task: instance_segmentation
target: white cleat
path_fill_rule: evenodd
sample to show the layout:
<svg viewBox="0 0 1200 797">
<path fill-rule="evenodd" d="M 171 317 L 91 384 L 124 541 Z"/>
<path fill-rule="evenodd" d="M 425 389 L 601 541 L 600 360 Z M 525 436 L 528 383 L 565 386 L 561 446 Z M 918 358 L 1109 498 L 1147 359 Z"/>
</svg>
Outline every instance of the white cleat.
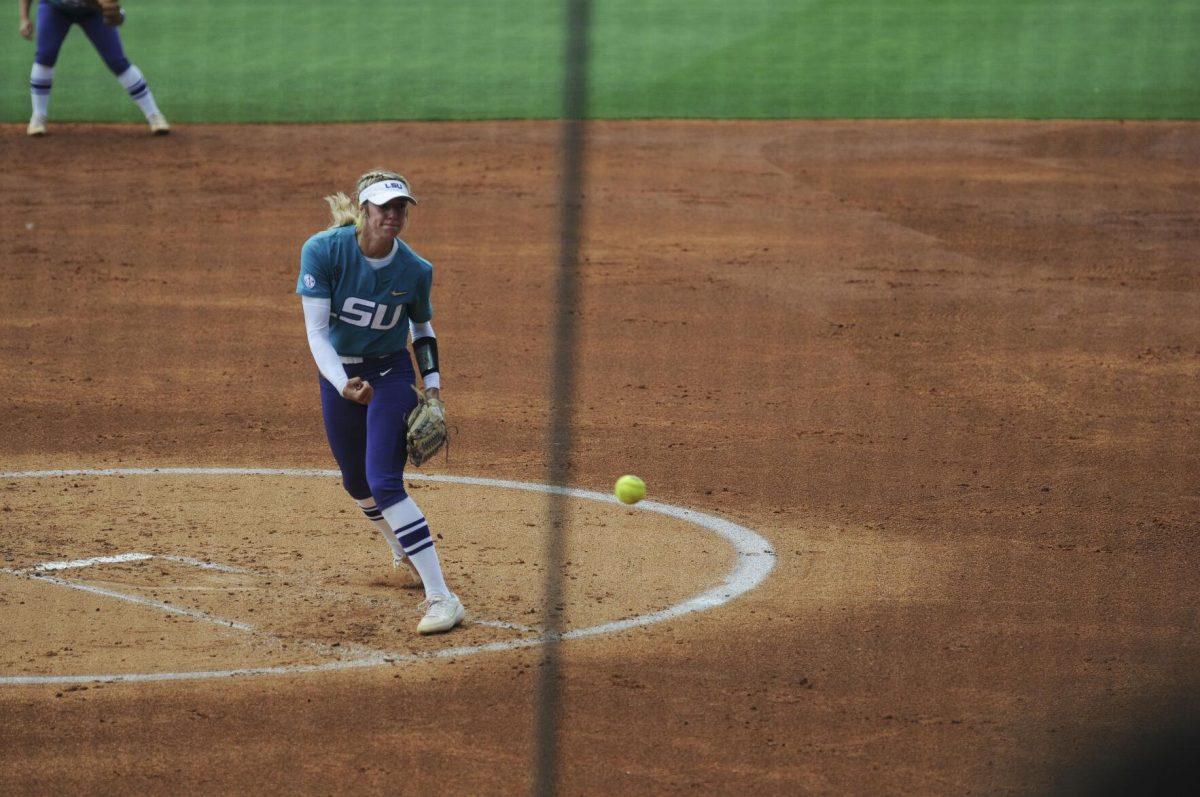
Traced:
<svg viewBox="0 0 1200 797">
<path fill-rule="evenodd" d="M 461 602 L 455 594 L 448 595 L 437 595 L 431 596 L 420 605 L 425 608 L 425 613 L 417 628 L 419 634 L 432 634 L 445 632 L 450 630 L 462 622 L 465 615 L 465 611 Z"/>
<path fill-rule="evenodd" d="M 47 117 L 39 114 L 34 114 L 30 120 L 27 129 L 27 135 L 33 137 L 38 137 L 46 135 L 46 127 Z"/>
<path fill-rule="evenodd" d="M 169 124 L 164 115 L 159 112 L 150 115 L 147 119 L 152 135 L 165 135 L 169 134 L 171 129 Z"/>
<path fill-rule="evenodd" d="M 399 557 L 393 556 L 392 565 L 392 583 L 405 588 L 414 588 L 423 586 L 423 581 L 418 570 L 408 557 Z"/>
</svg>

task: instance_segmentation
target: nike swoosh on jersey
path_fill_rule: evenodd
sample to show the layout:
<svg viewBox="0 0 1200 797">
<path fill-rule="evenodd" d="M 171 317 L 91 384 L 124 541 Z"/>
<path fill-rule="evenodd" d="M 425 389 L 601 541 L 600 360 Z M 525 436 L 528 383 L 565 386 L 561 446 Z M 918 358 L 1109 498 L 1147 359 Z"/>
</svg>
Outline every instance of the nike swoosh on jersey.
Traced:
<svg viewBox="0 0 1200 797">
<path fill-rule="evenodd" d="M 402 296 L 407 294 L 409 292 L 405 291 L 391 291 L 391 295 L 394 296 Z"/>
<path fill-rule="evenodd" d="M 390 368 L 388 369 L 380 372 L 380 377 L 384 376 L 394 369 Z"/>
</svg>

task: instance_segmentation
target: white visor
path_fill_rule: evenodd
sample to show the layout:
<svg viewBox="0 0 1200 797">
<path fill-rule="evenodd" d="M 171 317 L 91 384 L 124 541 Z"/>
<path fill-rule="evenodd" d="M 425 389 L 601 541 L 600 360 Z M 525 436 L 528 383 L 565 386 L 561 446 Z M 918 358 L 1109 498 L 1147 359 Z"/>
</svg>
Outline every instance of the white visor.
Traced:
<svg viewBox="0 0 1200 797">
<path fill-rule="evenodd" d="M 369 202 L 380 206 L 397 198 L 404 198 L 417 205 L 417 200 L 412 195 L 407 184 L 401 180 L 390 179 L 371 184 L 359 193 L 359 205 Z"/>
</svg>

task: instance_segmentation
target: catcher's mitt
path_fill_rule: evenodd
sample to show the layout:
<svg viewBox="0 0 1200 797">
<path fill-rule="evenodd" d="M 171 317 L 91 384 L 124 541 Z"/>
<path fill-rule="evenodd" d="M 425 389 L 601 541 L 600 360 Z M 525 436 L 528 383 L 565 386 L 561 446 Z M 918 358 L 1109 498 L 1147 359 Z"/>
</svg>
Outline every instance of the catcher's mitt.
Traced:
<svg viewBox="0 0 1200 797">
<path fill-rule="evenodd" d="M 425 392 L 415 388 L 418 395 L 418 402 L 407 418 L 407 447 L 408 457 L 413 466 L 419 467 L 433 456 L 445 444 L 447 437 L 444 403 L 439 399 L 427 396 Z"/>
<path fill-rule="evenodd" d="M 104 22 L 111 26 L 118 26 L 123 23 L 125 16 L 124 11 L 120 5 L 119 0 L 97 0 Z"/>
</svg>

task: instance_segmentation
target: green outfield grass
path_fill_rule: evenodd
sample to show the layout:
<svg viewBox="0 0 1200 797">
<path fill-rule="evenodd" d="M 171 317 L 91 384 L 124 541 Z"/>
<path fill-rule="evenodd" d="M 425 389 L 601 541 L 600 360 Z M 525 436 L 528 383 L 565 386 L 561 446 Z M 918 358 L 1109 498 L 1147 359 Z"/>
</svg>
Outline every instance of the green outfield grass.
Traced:
<svg viewBox="0 0 1200 797">
<path fill-rule="evenodd" d="M 906 117 L 1197 118 L 1200 109 L 1200 0 L 828 0 L 824 2 L 765 0 L 594 0 L 591 116 L 610 118 L 901 118 Z M 303 122 L 396 119 L 544 118 L 557 116 L 562 11 L 557 0 L 127 0 L 128 21 L 122 31 L 130 58 L 142 68 L 167 115 L 176 122 Z M 50 112 L 55 119 L 133 121 L 140 118 L 78 29 L 72 32 L 60 56 Z M 14 2 L 0 55 L 0 119 L 19 122 L 29 117 L 28 78 L 34 47 L 18 37 Z"/>
</svg>

